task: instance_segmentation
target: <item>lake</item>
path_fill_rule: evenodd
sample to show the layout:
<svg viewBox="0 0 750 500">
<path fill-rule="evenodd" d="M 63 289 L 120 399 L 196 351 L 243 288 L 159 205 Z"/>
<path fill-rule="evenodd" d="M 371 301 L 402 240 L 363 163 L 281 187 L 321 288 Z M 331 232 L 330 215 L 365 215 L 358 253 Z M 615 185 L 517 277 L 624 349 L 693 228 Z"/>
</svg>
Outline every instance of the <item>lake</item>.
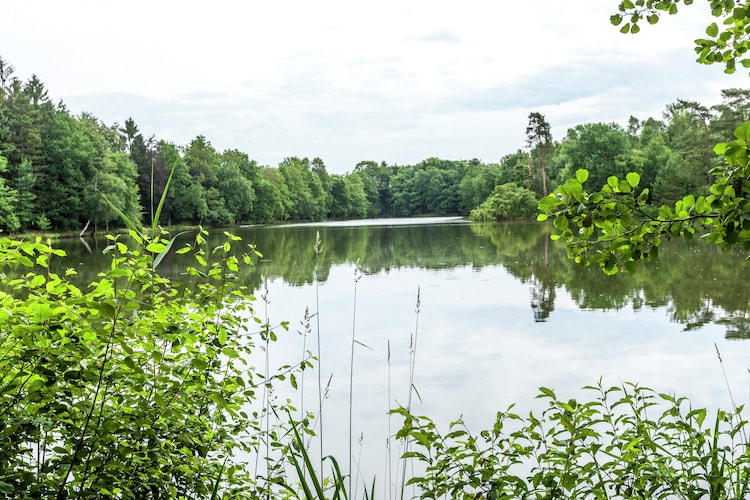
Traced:
<svg viewBox="0 0 750 500">
<path fill-rule="evenodd" d="M 274 323 L 289 321 L 289 328 L 269 350 L 273 366 L 300 361 L 305 348 L 317 354 L 318 329 L 321 346 L 319 365 L 324 384 L 331 377 L 330 392 L 324 404 L 324 454 L 335 454 L 344 469 L 348 469 L 350 359 L 354 332 L 352 420 L 353 452 L 363 478 L 377 477 L 379 492 L 387 483 L 388 437 L 400 427 L 400 419 L 388 417 L 388 409 L 408 402 L 410 360 L 414 357 L 413 413 L 430 416 L 443 426 L 461 416 L 475 434 L 493 423 L 496 412 L 516 403 L 517 414 L 543 408 L 535 396 L 540 385 L 552 388 L 563 398 L 585 396 L 579 389 L 602 378 L 607 386 L 631 380 L 663 392 L 689 396 L 696 406 L 731 408 L 730 389 L 738 405 L 748 402 L 750 339 L 750 268 L 743 253 L 726 254 L 695 241 L 665 242 L 658 260 L 642 266 L 637 273 L 607 277 L 596 268 L 581 268 L 568 259 L 564 245 L 549 240 L 551 227 L 532 222 L 472 223 L 462 218 L 427 218 L 423 219 L 389 219 L 233 229 L 248 242 L 255 243 L 265 257 L 242 279 L 257 292 L 256 314 Z M 108 261 L 100 252 L 105 242 L 88 240 L 88 248 L 76 240 L 59 244 L 70 254 L 64 265 L 75 265 L 84 279 L 90 279 Z M 281 390 L 276 396 L 292 398 L 302 410 L 317 410 L 317 371 L 307 370 L 304 381 L 304 402 L 299 392 Z M 177 274 L 185 263 L 175 256 L 165 259 L 165 272 Z M 307 333 L 303 325 L 306 308 L 312 316 Z M 318 233 L 323 249 L 318 255 L 313 250 Z M 400 450 L 394 442 L 391 451 L 393 465 Z M 723 367 L 718 360 L 714 343 L 722 353 Z"/>
</svg>

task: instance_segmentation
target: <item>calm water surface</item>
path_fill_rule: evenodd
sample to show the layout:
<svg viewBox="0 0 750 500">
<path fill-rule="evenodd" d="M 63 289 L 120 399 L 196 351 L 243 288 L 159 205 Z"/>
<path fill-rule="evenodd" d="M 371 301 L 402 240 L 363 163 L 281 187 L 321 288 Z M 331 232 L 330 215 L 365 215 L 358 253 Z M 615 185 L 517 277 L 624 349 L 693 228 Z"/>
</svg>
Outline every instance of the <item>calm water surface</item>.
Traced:
<svg viewBox="0 0 750 500">
<path fill-rule="evenodd" d="M 242 278 L 269 302 L 258 301 L 256 313 L 268 315 L 270 322 L 289 321 L 291 327 L 269 351 L 275 365 L 298 362 L 305 348 L 315 349 L 319 327 L 321 344 L 320 365 L 324 381 L 331 377 L 330 393 L 324 405 L 325 454 L 333 453 L 347 469 L 350 366 L 353 330 L 355 339 L 353 387 L 354 454 L 365 477 L 377 476 L 380 486 L 386 476 L 387 436 L 395 432 L 401 421 L 388 418 L 388 409 L 407 402 L 410 352 L 416 355 L 414 384 L 421 398 L 414 397 L 413 411 L 445 424 L 461 415 L 474 433 L 491 425 L 497 412 L 515 402 L 518 414 L 542 408 L 534 397 L 539 386 L 551 387 L 562 397 L 583 397 L 580 388 L 602 378 L 607 385 L 632 380 L 659 390 L 689 396 L 695 405 L 729 408 L 731 401 L 714 345 L 720 349 L 729 384 L 738 405 L 749 400 L 750 323 L 748 317 L 750 266 L 741 254 L 725 254 L 697 243 L 673 242 L 665 246 L 658 261 L 642 267 L 638 273 L 606 277 L 597 269 L 582 269 L 567 259 L 565 248 L 549 240 L 549 228 L 536 223 L 475 224 L 459 218 L 384 220 L 241 228 L 234 231 L 265 253 L 254 272 Z M 69 263 L 81 262 L 82 274 L 93 273 L 107 261 L 97 251 L 105 244 L 89 241 L 90 253 L 79 242 L 68 242 Z M 276 397 L 289 397 L 308 410 L 317 409 L 317 372 L 306 372 L 304 403 L 297 392 L 279 393 Z M 306 309 L 317 314 L 306 336 L 302 325 Z M 184 263 L 174 258 L 165 262 L 168 272 L 177 273 Z M 324 249 L 318 257 L 312 250 L 318 232 Z M 393 445 L 393 461 L 399 450 Z"/>
</svg>

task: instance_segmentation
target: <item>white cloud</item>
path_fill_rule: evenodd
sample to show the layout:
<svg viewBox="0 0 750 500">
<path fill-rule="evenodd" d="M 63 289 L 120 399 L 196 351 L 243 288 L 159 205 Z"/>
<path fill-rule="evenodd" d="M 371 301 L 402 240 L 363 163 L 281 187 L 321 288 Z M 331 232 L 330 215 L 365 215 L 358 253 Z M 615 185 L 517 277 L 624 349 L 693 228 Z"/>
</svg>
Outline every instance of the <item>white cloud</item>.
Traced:
<svg viewBox="0 0 750 500">
<path fill-rule="evenodd" d="M 697 5 L 634 36 L 622 36 L 607 20 L 618 2 L 533 0 L 523 3 L 471 1 L 463 2 L 386 0 L 373 4 L 329 0 L 318 2 L 295 0 L 272 2 L 221 0 L 213 2 L 132 0 L 126 3 L 40 0 L 33 2 L 4 2 L 0 7 L 0 55 L 16 67 L 21 78 L 37 73 L 55 100 L 62 99 L 74 113 L 88 110 L 109 124 L 133 116 L 142 131 L 182 145 L 202 133 L 219 149 L 238 148 L 264 164 L 274 165 L 287 156 L 320 156 L 334 172 L 350 171 L 359 160 L 370 159 L 406 165 L 430 156 L 494 161 L 522 146 L 528 112 L 546 112 L 558 139 L 570 125 L 593 121 L 626 121 L 629 116 L 658 116 L 665 105 L 681 97 L 712 104 L 719 100 L 719 89 L 745 85 L 745 75 L 725 76 L 718 67 L 702 67 L 695 63 L 691 44 L 711 19 L 706 7 Z"/>
</svg>

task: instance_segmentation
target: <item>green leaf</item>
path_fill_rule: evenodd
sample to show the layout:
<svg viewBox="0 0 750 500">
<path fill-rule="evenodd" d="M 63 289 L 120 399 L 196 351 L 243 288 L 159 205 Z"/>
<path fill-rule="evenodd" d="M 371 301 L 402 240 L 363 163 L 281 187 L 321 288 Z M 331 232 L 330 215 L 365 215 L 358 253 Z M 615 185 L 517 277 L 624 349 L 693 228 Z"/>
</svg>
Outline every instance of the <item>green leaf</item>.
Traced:
<svg viewBox="0 0 750 500">
<path fill-rule="evenodd" d="M 714 22 L 706 28 L 706 32 L 709 36 L 714 38 L 718 36 L 719 30 L 718 25 Z"/>
<path fill-rule="evenodd" d="M 578 169 L 575 174 L 576 179 L 582 184 L 589 178 L 589 174 L 588 170 L 584 169 Z"/>
<path fill-rule="evenodd" d="M 548 397 L 554 400 L 556 400 L 557 399 L 555 393 L 550 389 L 545 387 L 541 387 L 539 388 L 540 394 L 536 397 L 539 398 L 544 397 Z"/>
<path fill-rule="evenodd" d="M 746 143 L 750 143 L 750 123 L 745 122 L 739 126 L 735 129 L 734 135 L 737 139 L 745 141 Z M 718 149 L 718 144 L 717 147 Z"/>
<path fill-rule="evenodd" d="M 104 317 L 110 318 L 114 318 L 116 314 L 116 310 L 114 306 L 108 302 L 100 302 L 98 306 L 99 313 Z"/>
<path fill-rule="evenodd" d="M 626 179 L 629 185 L 633 188 L 637 187 L 639 185 L 640 181 L 640 175 L 635 172 L 631 172 L 626 175 Z"/>
<path fill-rule="evenodd" d="M 162 252 L 167 249 L 167 246 L 159 242 L 151 242 L 146 246 L 146 250 L 153 253 L 157 254 Z"/>
</svg>

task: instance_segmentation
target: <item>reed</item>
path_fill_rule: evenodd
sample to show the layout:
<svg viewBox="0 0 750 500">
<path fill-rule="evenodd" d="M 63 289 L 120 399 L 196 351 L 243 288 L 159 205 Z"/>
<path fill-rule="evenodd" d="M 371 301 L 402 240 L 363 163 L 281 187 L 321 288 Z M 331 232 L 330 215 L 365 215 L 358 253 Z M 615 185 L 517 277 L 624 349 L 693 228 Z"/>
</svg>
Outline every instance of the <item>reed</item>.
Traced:
<svg viewBox="0 0 750 500">
<path fill-rule="evenodd" d="M 357 263 L 354 270 L 354 291 L 353 302 L 352 325 L 351 345 L 350 366 L 349 389 L 349 437 L 348 441 L 349 445 L 349 472 L 348 483 L 349 491 L 352 491 L 352 477 L 354 476 L 352 464 L 353 455 L 352 450 L 353 428 L 353 387 L 354 365 L 354 356 L 356 339 L 355 335 L 356 329 L 357 286 L 362 274 Z"/>
<path fill-rule="evenodd" d="M 270 347 L 271 331 L 268 307 L 270 303 L 268 292 L 267 278 L 263 280 L 263 290 L 260 295 L 264 305 L 264 322 L 262 329 L 261 337 L 265 344 L 264 355 L 264 379 L 262 399 L 262 405 L 264 409 L 260 418 L 265 420 L 265 434 L 264 439 L 266 450 L 266 479 L 271 477 L 270 461 L 271 453 L 270 444 L 271 440 L 270 423 L 270 416 L 272 408 L 270 391 L 271 387 L 269 383 L 270 377 Z M 266 498 L 270 498 L 271 493 L 270 486 L 268 482 L 266 493 Z M 258 474 L 258 467 L 259 453 L 256 457 L 256 478 Z M 264 421 L 261 420 L 261 427 Z"/>
<path fill-rule="evenodd" d="M 418 392 L 414 384 L 414 377 L 416 361 L 417 344 L 419 327 L 419 318 L 421 307 L 421 288 L 418 286 L 415 313 L 415 327 L 413 336 L 411 337 L 410 348 L 409 383 L 406 410 L 411 413 L 412 401 L 412 394 L 415 393 L 419 396 Z M 402 460 L 401 486 L 400 491 L 400 496 L 403 500 L 406 486 L 406 478 L 407 458 L 409 454 L 409 448 L 410 440 L 404 439 L 404 452 Z"/>
<path fill-rule="evenodd" d="M 391 427 L 391 413 L 389 411 L 388 416 L 388 431 L 386 439 L 386 469 L 385 473 L 386 479 L 386 490 L 389 499 L 392 498 L 392 451 L 391 440 L 393 435 Z M 389 410 L 391 403 L 391 358 L 390 339 L 388 339 L 387 344 L 387 391 L 388 397 L 387 401 Z"/>
<path fill-rule="evenodd" d="M 320 320 L 319 281 L 318 274 L 319 259 L 323 252 L 324 247 L 320 238 L 320 232 L 316 230 L 316 239 L 313 247 L 313 251 L 315 255 L 315 264 L 313 272 L 315 287 L 315 291 L 316 311 L 315 315 L 317 348 L 317 359 L 318 413 L 319 453 L 320 458 L 319 471 L 320 475 L 323 476 L 323 448 L 324 436 L 323 413 L 323 402 L 325 398 L 325 394 L 322 384 L 322 371 L 323 367 L 322 362 Z M 326 389 L 326 393 L 330 383 L 330 377 Z"/>
</svg>

